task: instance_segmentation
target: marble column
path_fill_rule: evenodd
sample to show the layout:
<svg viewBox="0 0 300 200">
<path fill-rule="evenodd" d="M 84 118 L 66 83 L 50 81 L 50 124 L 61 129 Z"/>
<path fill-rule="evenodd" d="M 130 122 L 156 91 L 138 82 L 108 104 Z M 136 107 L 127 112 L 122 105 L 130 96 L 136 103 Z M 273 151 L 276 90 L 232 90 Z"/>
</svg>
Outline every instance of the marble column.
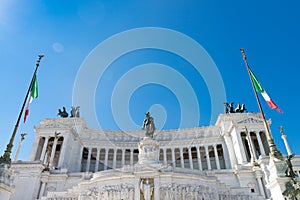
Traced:
<svg viewBox="0 0 300 200">
<path fill-rule="evenodd" d="M 89 172 L 90 165 L 91 159 L 92 148 L 90 146 L 88 149 L 88 157 L 86 167 L 86 172 Z"/>
<path fill-rule="evenodd" d="M 50 166 L 53 167 L 53 162 L 55 154 L 57 144 L 58 138 L 59 137 L 55 137 L 54 140 L 54 142 L 52 148 L 50 159 Z"/>
<path fill-rule="evenodd" d="M 250 143 L 250 147 L 252 150 L 254 158 L 254 160 L 257 160 L 256 151 L 252 140 L 251 133 L 250 131 L 248 134 L 248 138 Z"/>
<path fill-rule="evenodd" d="M 222 143 L 222 147 L 226 166 L 227 169 L 232 168 L 237 164 L 237 158 L 233 143 L 231 134 L 228 132 L 224 132 L 223 135 L 225 141 L 226 142 Z M 220 134 L 222 135 L 222 131 Z"/>
<path fill-rule="evenodd" d="M 125 149 L 123 147 L 122 152 L 122 165 L 121 163 L 122 167 L 125 165 Z"/>
<path fill-rule="evenodd" d="M 67 142 L 66 137 L 63 137 L 62 143 L 61 144 L 61 148 L 58 159 L 58 163 L 57 167 L 63 167 L 63 163 L 65 156 L 67 147 L 66 142 L 66 140 Z"/>
<path fill-rule="evenodd" d="M 100 152 L 100 148 L 97 147 L 96 161 L 95 168 L 95 172 L 97 172 L 99 168 L 99 160 Z"/>
<path fill-rule="evenodd" d="M 45 136 L 45 139 L 42 151 L 40 158 L 40 159 L 42 162 L 43 164 L 44 162 L 44 160 L 47 148 L 48 144 L 49 137 Z"/>
<path fill-rule="evenodd" d="M 240 153 L 242 161 L 242 163 L 237 163 L 240 164 L 244 163 L 244 164 L 248 162 L 247 159 L 245 150 L 241 137 L 241 133 L 239 132 L 237 132 L 237 137 L 238 145 L 240 149 Z M 237 154 L 237 151 L 236 152 Z"/>
<path fill-rule="evenodd" d="M 188 151 L 189 159 L 190 169 L 193 169 L 193 165 L 192 156 L 191 149 L 189 146 Z"/>
<path fill-rule="evenodd" d="M 214 150 L 215 158 L 217 169 L 220 169 L 220 164 L 218 155 L 217 150 L 217 145 L 213 145 Z"/>
<path fill-rule="evenodd" d="M 83 172 L 83 169 L 81 169 L 82 157 L 84 147 L 82 146 L 80 146 L 79 157 L 77 160 L 77 170 L 78 172 L 82 170 Z"/>
<path fill-rule="evenodd" d="M 266 156 L 266 155 L 262 141 L 259 133 L 260 132 L 256 133 L 256 135 L 258 142 L 261 155 Z"/>
<path fill-rule="evenodd" d="M 252 164 L 256 162 L 256 158 L 254 148 L 253 150 L 253 145 L 252 140 L 250 136 L 250 134 L 247 130 L 246 134 L 246 138 L 245 138 L 248 143 L 248 145 L 250 153 L 250 158 L 251 156 L 250 160 L 250 164 L 251 162 Z M 245 147 L 246 149 L 246 144 Z"/>
<path fill-rule="evenodd" d="M 163 157 L 164 165 L 167 165 L 167 159 L 166 152 L 166 148 L 163 148 Z"/>
<path fill-rule="evenodd" d="M 180 147 L 180 156 L 181 164 L 181 168 L 184 168 L 184 162 L 183 153 L 183 149 L 184 148 Z"/>
<path fill-rule="evenodd" d="M 117 149 L 115 148 L 112 150 L 114 151 L 113 158 L 113 169 L 117 168 L 116 167 L 116 161 L 117 153 Z"/>
<path fill-rule="evenodd" d="M 133 157 L 134 149 L 130 149 L 130 165 L 133 166 Z"/>
<path fill-rule="evenodd" d="M 30 153 L 29 160 L 31 161 L 35 161 L 36 157 L 37 149 L 38 149 L 38 145 L 40 140 L 40 136 L 39 136 L 36 134 L 34 138 L 34 139 Z"/>
<path fill-rule="evenodd" d="M 176 150 L 173 148 L 171 148 L 172 164 L 172 165 L 175 169 L 176 166 L 175 153 L 174 151 Z"/>
<path fill-rule="evenodd" d="M 205 151 L 207 164 L 208 170 L 211 170 L 211 165 L 209 156 L 208 147 L 209 146 L 203 146 L 205 147 Z"/>
<path fill-rule="evenodd" d="M 105 148 L 105 155 L 104 166 L 104 170 L 107 170 L 108 165 L 107 167 L 108 163 L 108 153 L 109 149 L 107 148 Z"/>
<path fill-rule="evenodd" d="M 20 149 L 22 145 L 22 140 L 18 142 L 18 146 L 17 150 L 15 154 L 14 161 L 17 161 L 20 150 Z"/>
<path fill-rule="evenodd" d="M 282 136 L 281 136 L 284 142 L 287 152 L 289 156 L 292 155 L 293 155 L 287 140 L 286 137 L 285 133 L 284 135 L 283 133 Z"/>
<path fill-rule="evenodd" d="M 197 151 L 197 155 L 199 170 L 203 171 L 202 170 L 202 165 L 201 160 L 201 156 L 199 148 L 201 147 L 198 146 L 196 147 Z"/>
</svg>

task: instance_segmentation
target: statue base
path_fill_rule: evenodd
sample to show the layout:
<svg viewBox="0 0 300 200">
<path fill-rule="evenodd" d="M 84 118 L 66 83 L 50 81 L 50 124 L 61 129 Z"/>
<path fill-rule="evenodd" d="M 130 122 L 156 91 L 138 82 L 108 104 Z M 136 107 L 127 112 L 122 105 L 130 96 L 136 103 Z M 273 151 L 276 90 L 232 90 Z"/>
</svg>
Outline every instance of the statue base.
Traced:
<svg viewBox="0 0 300 200">
<path fill-rule="evenodd" d="M 138 165 L 155 165 L 159 164 L 159 142 L 156 141 L 149 137 L 145 137 L 139 142 L 138 147 L 139 145 Z"/>
</svg>

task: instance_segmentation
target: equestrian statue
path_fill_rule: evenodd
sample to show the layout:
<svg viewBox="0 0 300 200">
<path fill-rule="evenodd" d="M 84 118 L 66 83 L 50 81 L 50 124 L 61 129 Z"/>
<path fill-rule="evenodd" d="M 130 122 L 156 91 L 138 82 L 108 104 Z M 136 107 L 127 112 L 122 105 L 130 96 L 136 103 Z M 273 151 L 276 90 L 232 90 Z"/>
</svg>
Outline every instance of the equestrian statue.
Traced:
<svg viewBox="0 0 300 200">
<path fill-rule="evenodd" d="M 153 137 L 155 129 L 154 121 L 153 117 L 151 117 L 149 112 L 145 113 L 146 117 L 145 117 L 143 125 L 142 130 L 146 130 L 146 134 L 145 132 L 146 137 L 154 138 Z"/>
</svg>

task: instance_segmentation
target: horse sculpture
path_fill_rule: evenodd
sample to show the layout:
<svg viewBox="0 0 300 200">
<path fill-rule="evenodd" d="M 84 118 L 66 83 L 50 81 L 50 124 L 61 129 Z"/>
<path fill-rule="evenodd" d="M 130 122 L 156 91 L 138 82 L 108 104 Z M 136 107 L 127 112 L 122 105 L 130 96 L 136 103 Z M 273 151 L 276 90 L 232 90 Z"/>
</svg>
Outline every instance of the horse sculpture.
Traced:
<svg viewBox="0 0 300 200">
<path fill-rule="evenodd" d="M 146 134 L 145 132 L 146 137 L 154 138 L 153 137 L 155 129 L 154 121 L 153 117 L 151 117 L 149 112 L 147 112 L 146 114 L 145 112 L 146 118 L 145 117 L 144 121 L 143 125 L 142 130 L 146 130 Z"/>
<path fill-rule="evenodd" d="M 245 106 L 245 104 L 242 104 L 240 111 L 242 113 L 246 111 L 247 110 Z"/>
<path fill-rule="evenodd" d="M 79 112 L 80 106 L 75 106 L 77 107 L 73 106 L 71 108 L 71 116 L 69 117 L 73 118 L 76 117 L 80 117 L 80 113 Z"/>
<path fill-rule="evenodd" d="M 239 102 L 238 103 L 238 104 L 235 110 L 236 114 L 237 113 L 241 111 L 241 106 Z"/>
<path fill-rule="evenodd" d="M 56 114 L 63 118 L 67 118 L 68 117 L 68 113 L 66 111 L 65 107 L 63 107 L 63 111 L 60 110 L 62 109 L 58 109 L 58 114 Z"/>
<path fill-rule="evenodd" d="M 230 103 L 225 102 L 224 105 L 224 111 L 225 113 L 229 113 L 229 108 L 228 110 L 229 104 Z"/>
<path fill-rule="evenodd" d="M 229 103 L 225 102 L 224 105 L 225 111 L 224 109 L 225 113 L 243 113 L 247 110 L 244 103 L 243 105 L 242 103 L 242 106 L 239 102 L 236 108 L 234 110 L 234 102 Z"/>
<path fill-rule="evenodd" d="M 234 109 L 234 102 L 231 102 L 229 105 L 229 111 L 230 113 L 234 113 L 235 112 Z"/>
</svg>

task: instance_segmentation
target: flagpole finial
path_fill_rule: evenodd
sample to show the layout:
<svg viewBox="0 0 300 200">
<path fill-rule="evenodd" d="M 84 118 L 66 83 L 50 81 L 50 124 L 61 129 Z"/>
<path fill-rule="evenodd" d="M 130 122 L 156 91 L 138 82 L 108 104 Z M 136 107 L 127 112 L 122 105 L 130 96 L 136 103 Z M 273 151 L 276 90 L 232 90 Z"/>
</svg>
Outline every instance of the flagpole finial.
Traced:
<svg viewBox="0 0 300 200">
<path fill-rule="evenodd" d="M 37 61 L 36 66 L 39 66 L 39 64 L 41 60 L 44 56 L 45 55 L 41 54 L 37 56 L 39 57 Z"/>
<path fill-rule="evenodd" d="M 240 50 L 242 54 L 244 61 L 246 61 L 246 55 L 244 49 L 245 48 L 240 48 Z"/>
</svg>

